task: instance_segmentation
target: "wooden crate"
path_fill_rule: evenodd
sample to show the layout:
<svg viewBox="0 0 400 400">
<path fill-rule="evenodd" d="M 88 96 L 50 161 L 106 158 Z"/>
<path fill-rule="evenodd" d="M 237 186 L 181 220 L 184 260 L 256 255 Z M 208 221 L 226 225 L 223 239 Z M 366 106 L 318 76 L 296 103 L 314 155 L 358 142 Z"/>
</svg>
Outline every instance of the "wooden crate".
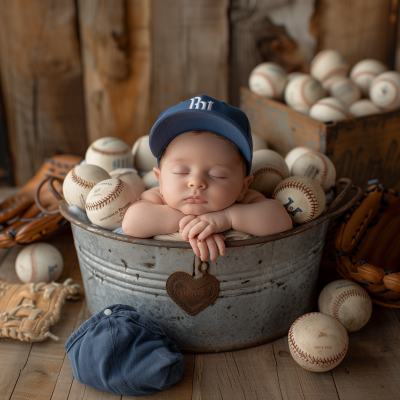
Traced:
<svg viewBox="0 0 400 400">
<path fill-rule="evenodd" d="M 247 115 L 250 121 L 252 132 L 266 139 L 271 149 L 275 150 L 284 156 L 291 149 L 298 146 L 309 146 L 327 155 L 333 162 L 336 168 L 338 178 L 343 177 L 348 177 L 358 186 L 365 188 L 369 180 L 376 179 L 385 186 L 400 189 L 400 110 L 390 111 L 368 116 L 349 119 L 328 124 L 322 123 L 295 111 L 282 102 L 277 101 L 258 96 L 246 88 L 241 88 L 241 96 L 240 107 Z"/>
</svg>

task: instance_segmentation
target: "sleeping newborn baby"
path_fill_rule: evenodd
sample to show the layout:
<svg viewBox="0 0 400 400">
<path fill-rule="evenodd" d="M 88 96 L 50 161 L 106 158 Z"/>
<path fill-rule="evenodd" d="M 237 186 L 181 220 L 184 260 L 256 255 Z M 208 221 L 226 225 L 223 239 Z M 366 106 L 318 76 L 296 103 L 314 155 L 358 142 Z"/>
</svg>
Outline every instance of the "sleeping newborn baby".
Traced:
<svg viewBox="0 0 400 400">
<path fill-rule="evenodd" d="M 258 236 L 264 236 L 292 229 L 292 221 L 281 203 L 275 200 L 265 198 L 261 193 L 247 188 L 254 177 L 250 175 L 252 156 L 252 143 L 250 125 L 244 112 L 208 96 L 202 95 L 181 103 L 163 112 L 151 130 L 149 141 L 152 152 L 158 161 L 158 167 L 153 168 L 161 186 L 145 191 L 126 213 L 121 227 L 127 235 L 145 238 L 179 231 L 184 241 L 189 241 L 194 252 L 202 261 L 207 261 L 209 254 L 212 261 L 225 253 L 225 239 L 221 232 L 232 229 Z"/>
</svg>

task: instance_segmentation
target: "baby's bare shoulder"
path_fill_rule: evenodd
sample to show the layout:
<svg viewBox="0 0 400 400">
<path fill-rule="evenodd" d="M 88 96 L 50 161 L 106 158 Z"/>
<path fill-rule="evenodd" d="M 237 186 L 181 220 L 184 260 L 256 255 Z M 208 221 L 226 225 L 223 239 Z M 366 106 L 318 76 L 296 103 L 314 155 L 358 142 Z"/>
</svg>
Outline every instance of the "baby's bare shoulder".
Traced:
<svg viewBox="0 0 400 400">
<path fill-rule="evenodd" d="M 159 187 L 155 187 L 148 190 L 144 192 L 140 195 L 139 200 L 143 200 L 151 202 L 157 204 L 162 204 L 162 205 L 166 204 L 164 201 L 163 197 L 160 192 L 160 188 Z"/>
<path fill-rule="evenodd" d="M 245 196 L 244 196 L 243 200 L 240 201 L 239 204 L 246 204 L 253 203 L 261 201 L 268 200 L 266 197 L 259 192 L 255 190 L 251 189 L 248 189 Z"/>
</svg>

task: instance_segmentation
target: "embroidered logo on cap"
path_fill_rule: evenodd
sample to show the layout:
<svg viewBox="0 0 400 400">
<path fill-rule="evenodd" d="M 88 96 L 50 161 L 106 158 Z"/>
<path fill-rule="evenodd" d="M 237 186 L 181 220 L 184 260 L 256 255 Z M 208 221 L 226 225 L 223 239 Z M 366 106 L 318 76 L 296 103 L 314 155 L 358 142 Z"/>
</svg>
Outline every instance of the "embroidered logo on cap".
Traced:
<svg viewBox="0 0 400 400">
<path fill-rule="evenodd" d="M 194 109 L 199 109 L 200 107 L 200 103 L 202 106 L 201 110 L 207 110 L 211 110 L 212 106 L 214 103 L 213 101 L 207 101 L 209 102 L 203 101 L 202 102 L 201 97 L 196 97 L 191 99 L 191 103 L 189 109 L 193 109 L 193 106 L 195 106 Z M 208 107 L 207 107 L 207 103 L 208 103 Z"/>
</svg>

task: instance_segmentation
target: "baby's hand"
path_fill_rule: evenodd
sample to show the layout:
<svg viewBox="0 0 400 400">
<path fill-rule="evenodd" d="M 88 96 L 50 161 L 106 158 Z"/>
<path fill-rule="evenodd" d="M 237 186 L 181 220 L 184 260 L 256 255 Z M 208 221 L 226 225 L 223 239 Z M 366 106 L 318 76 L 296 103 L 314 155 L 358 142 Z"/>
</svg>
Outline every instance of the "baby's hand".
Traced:
<svg viewBox="0 0 400 400">
<path fill-rule="evenodd" d="M 213 261 L 217 259 L 218 255 L 225 255 L 225 237 L 220 234 L 212 234 L 205 239 L 196 239 L 198 238 L 189 239 L 189 241 L 195 254 L 203 261 L 207 261 L 210 252 L 210 260 Z"/>
<path fill-rule="evenodd" d="M 231 222 L 224 210 L 220 211 L 207 213 L 199 216 L 192 215 L 188 215 L 182 218 L 179 223 L 179 230 L 182 236 L 185 241 L 196 238 L 202 240 L 204 240 L 212 234 L 215 233 L 222 232 L 231 228 L 232 226 Z"/>
</svg>

